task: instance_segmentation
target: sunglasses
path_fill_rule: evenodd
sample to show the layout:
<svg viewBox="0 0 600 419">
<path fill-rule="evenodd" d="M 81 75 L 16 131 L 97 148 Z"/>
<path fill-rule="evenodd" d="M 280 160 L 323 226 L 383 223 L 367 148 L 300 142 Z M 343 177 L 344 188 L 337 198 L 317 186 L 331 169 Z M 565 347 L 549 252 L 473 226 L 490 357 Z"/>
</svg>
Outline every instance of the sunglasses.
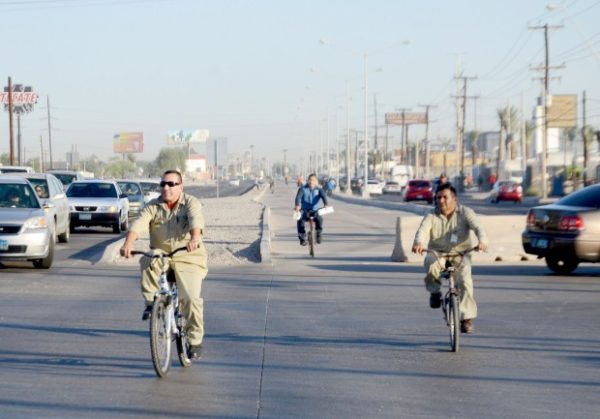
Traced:
<svg viewBox="0 0 600 419">
<path fill-rule="evenodd" d="M 181 185 L 181 183 L 179 183 L 172 181 L 161 181 L 160 183 L 160 187 L 163 188 L 166 186 L 168 186 L 171 188 L 175 187 L 173 186 Z"/>
</svg>

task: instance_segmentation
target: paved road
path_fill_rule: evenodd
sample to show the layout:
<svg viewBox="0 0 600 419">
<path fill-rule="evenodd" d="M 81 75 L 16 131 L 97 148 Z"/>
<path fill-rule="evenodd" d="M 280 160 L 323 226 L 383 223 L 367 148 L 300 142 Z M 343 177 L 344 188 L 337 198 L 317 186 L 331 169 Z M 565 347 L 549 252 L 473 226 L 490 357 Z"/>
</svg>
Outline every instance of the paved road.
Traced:
<svg viewBox="0 0 600 419">
<path fill-rule="evenodd" d="M 219 196 L 222 197 L 240 195 L 247 191 L 254 186 L 254 182 L 250 181 L 242 181 L 239 186 L 232 185 L 225 181 L 221 181 L 219 184 Z M 216 185 L 207 185 L 205 186 L 186 186 L 186 192 L 191 194 L 200 198 L 213 198 L 217 196 L 217 190 Z"/>
<path fill-rule="evenodd" d="M 278 185 L 276 195 L 266 194 L 264 199 L 272 208 L 274 265 L 212 269 L 204 288 L 207 329 L 204 358 L 186 371 L 176 366 L 165 380 L 156 378 L 150 364 L 146 324 L 140 321 L 141 308 L 137 269 L 94 264 L 112 234 L 75 234 L 71 243 L 59 246 L 57 265 L 48 273 L 14 265 L 0 269 L 0 291 L 4 301 L 0 308 L 0 418 L 161 417 L 336 418 L 343 417 L 596 417 L 600 402 L 600 305 L 600 266 L 583 266 L 574 277 L 552 276 L 540 262 L 475 266 L 480 315 L 477 334 L 464 338 L 461 353 L 448 353 L 447 331 L 438 311 L 428 309 L 420 262 L 399 265 L 387 262 L 393 242 L 395 212 L 335 202 L 336 212 L 326 219 L 325 242 L 317 248 L 317 259 L 311 260 L 297 243 L 292 225 L 291 202 L 295 190 Z"/>
</svg>

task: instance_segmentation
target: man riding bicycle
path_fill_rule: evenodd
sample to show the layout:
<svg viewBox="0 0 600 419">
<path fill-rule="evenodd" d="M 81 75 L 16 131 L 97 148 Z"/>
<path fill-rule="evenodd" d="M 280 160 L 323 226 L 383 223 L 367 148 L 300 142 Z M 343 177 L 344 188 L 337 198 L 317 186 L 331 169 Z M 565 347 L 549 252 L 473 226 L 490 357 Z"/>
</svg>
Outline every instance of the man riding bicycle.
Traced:
<svg viewBox="0 0 600 419">
<path fill-rule="evenodd" d="M 190 345 L 189 358 L 200 358 L 204 333 L 203 312 L 203 300 L 201 296 L 202 281 L 207 276 L 207 253 L 202 241 L 204 225 L 200 202 L 193 196 L 183 193 L 182 175 L 177 170 L 168 170 L 163 175 L 160 183 L 161 196 L 149 202 L 131 228 L 121 249 L 121 254 L 126 257 L 130 257 L 134 242 L 142 233 L 149 230 L 150 240 L 150 248 L 169 253 L 181 247 L 187 247 L 187 252 L 178 252 L 171 259 L 170 266 L 174 273 L 181 302 L 182 314 L 187 318 L 187 331 Z M 141 289 L 146 306 L 141 320 L 147 320 L 151 314 L 154 297 L 159 290 L 159 282 L 162 266 L 158 258 L 141 257 L 140 264 L 142 271 Z"/>
<path fill-rule="evenodd" d="M 445 252 L 453 251 L 463 252 L 472 248 L 470 237 L 470 231 L 474 232 L 479 242 L 479 251 L 486 251 L 488 247 L 488 238 L 476 215 L 472 209 L 458 204 L 455 188 L 448 183 L 439 185 L 436 195 L 437 206 L 428 213 L 423 219 L 415 237 L 412 249 L 414 253 L 423 254 L 426 248 L 424 243 L 428 242 L 427 248 L 434 251 Z M 473 293 L 473 284 L 471 274 L 471 255 L 466 255 L 457 276 L 457 286 L 461 293 L 460 305 L 461 323 L 461 332 L 466 333 L 474 333 L 473 321 L 477 316 L 477 308 Z M 428 253 L 425 258 L 424 265 L 427 272 L 425 278 L 426 289 L 430 292 L 430 308 L 440 308 L 442 300 L 440 275 L 446 260 L 440 260 L 434 253 Z"/>
<path fill-rule="evenodd" d="M 300 243 L 303 246 L 307 246 L 305 225 L 311 215 L 314 219 L 316 232 L 316 241 L 320 244 L 322 240 L 322 236 L 323 220 L 317 211 L 324 206 L 328 207 L 328 202 L 327 197 L 323 190 L 318 186 L 318 182 L 316 174 L 310 174 L 308 178 L 307 183 L 299 188 L 295 200 L 295 211 L 301 211 L 301 217 L 297 222 L 297 230 Z"/>
</svg>

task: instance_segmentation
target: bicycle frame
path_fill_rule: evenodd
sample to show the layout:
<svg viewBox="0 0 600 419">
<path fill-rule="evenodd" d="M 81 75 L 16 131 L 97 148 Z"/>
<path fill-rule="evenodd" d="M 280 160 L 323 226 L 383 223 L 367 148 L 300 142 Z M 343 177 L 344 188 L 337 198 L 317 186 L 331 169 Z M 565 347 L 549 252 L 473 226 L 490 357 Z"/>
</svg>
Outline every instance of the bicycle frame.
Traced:
<svg viewBox="0 0 600 419">
<path fill-rule="evenodd" d="M 171 335 L 179 335 L 181 332 L 178 327 L 175 316 L 175 309 L 178 308 L 178 295 L 176 283 L 169 283 L 168 279 L 168 275 L 170 267 L 169 265 L 164 263 L 164 255 L 160 255 L 162 270 L 159 281 L 159 286 L 160 288 L 155 297 L 165 297 L 167 313 L 167 329 Z"/>
</svg>

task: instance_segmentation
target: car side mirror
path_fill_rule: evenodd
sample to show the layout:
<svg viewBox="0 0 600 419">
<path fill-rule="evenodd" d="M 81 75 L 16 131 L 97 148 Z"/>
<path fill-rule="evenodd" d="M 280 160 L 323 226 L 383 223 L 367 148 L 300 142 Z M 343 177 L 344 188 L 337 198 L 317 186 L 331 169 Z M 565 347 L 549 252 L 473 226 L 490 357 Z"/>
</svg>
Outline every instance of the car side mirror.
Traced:
<svg viewBox="0 0 600 419">
<path fill-rule="evenodd" d="M 53 202 L 46 201 L 43 203 L 43 207 L 46 211 L 48 209 L 55 208 L 55 204 L 51 203 Z"/>
<path fill-rule="evenodd" d="M 127 198 L 128 196 L 129 195 L 123 193 L 119 195 L 119 198 Z"/>
</svg>

